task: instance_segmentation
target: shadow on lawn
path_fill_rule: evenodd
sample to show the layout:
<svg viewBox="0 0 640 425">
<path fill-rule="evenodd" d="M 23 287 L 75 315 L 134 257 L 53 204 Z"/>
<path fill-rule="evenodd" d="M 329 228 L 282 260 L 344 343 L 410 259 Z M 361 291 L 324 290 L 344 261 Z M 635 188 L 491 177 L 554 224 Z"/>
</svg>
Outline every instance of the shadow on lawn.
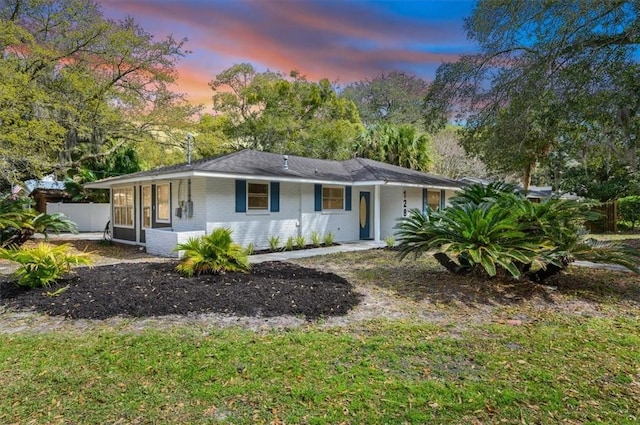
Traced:
<svg viewBox="0 0 640 425">
<path fill-rule="evenodd" d="M 394 254 L 389 252 L 380 252 L 370 262 L 363 258 L 353 261 L 353 276 L 362 282 L 368 282 L 378 287 L 391 291 L 399 296 L 416 301 L 428 300 L 433 303 L 475 305 L 500 305 L 509 306 L 533 300 L 553 304 L 559 301 L 558 297 L 568 297 L 598 304 L 604 304 L 623 301 L 629 303 L 640 304 L 640 278 L 632 273 L 589 269 L 575 266 L 562 273 L 551 278 L 542 285 L 524 279 L 515 280 L 507 276 L 499 276 L 491 278 L 481 275 L 456 276 L 450 273 L 426 256 L 417 260 L 409 259 L 398 261 Z"/>
</svg>

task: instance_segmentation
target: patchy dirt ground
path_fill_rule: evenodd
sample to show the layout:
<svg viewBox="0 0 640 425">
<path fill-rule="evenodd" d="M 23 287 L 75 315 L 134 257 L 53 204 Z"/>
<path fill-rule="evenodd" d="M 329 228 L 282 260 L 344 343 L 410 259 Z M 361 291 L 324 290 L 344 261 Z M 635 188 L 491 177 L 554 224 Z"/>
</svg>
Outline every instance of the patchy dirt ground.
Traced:
<svg viewBox="0 0 640 425">
<path fill-rule="evenodd" d="M 105 326 L 125 331 L 135 331 L 148 328 L 161 328 L 191 324 L 202 327 L 238 326 L 256 330 L 304 326 L 313 321 L 314 326 L 355 326 L 359 323 L 383 318 L 425 321 L 450 326 L 453 333 L 470 326 L 497 321 L 523 325 L 554 313 L 583 316 L 634 316 L 640 314 L 640 277 L 630 273 L 572 267 L 543 285 L 520 281 L 452 276 L 429 258 L 397 260 L 395 253 L 384 249 L 313 257 L 285 263 L 256 264 L 252 273 L 244 275 L 204 276 L 191 281 L 173 271 L 176 262 L 149 256 L 135 246 L 108 245 L 87 241 L 72 241 L 76 249 L 91 251 L 96 259 L 96 268 L 80 270 L 54 288 L 23 293 L 5 282 L 13 266 L 0 260 L 0 332 L 41 332 L 59 329 L 84 331 Z M 68 285 L 58 296 L 46 295 Z"/>
</svg>

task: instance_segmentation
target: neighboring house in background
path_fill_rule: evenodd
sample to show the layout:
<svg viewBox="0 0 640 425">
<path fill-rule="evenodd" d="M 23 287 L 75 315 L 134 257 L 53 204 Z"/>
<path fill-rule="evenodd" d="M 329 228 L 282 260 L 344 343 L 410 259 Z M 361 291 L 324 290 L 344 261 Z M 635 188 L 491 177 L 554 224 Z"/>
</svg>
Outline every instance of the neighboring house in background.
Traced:
<svg viewBox="0 0 640 425">
<path fill-rule="evenodd" d="M 52 178 L 46 178 L 42 180 L 28 180 L 24 182 L 28 194 L 34 201 L 34 209 L 39 212 L 44 213 L 46 212 L 47 203 L 67 202 L 71 201 L 71 196 L 65 189 L 65 184 L 61 181 L 57 181 Z"/>
<path fill-rule="evenodd" d="M 214 158 L 111 178 L 85 184 L 87 188 L 111 189 L 112 233 L 114 241 L 144 245 L 150 254 L 171 256 L 176 245 L 191 237 L 208 233 L 218 227 L 231 228 L 233 240 L 244 246 L 252 243 L 256 249 L 269 248 L 269 237 L 278 236 L 282 244 L 288 238 L 302 236 L 309 242 L 314 231 L 322 237 L 331 232 L 336 242 L 363 240 L 379 240 L 393 234 L 396 221 L 412 208 L 422 209 L 443 207 L 448 199 L 461 186 L 457 181 L 367 159 L 357 158 L 344 161 L 321 160 L 249 150 L 238 152 Z"/>
<path fill-rule="evenodd" d="M 526 198 L 534 202 L 540 202 L 553 196 L 558 196 L 563 199 L 579 199 L 574 193 L 561 193 L 555 192 L 551 186 L 538 186 L 530 185 L 529 190 L 526 194 Z M 458 180 L 462 186 L 466 186 L 476 184 L 481 184 L 485 186 L 493 182 L 490 180 L 474 177 L 464 177 Z M 523 190 L 521 185 L 516 186 L 521 190 Z"/>
</svg>

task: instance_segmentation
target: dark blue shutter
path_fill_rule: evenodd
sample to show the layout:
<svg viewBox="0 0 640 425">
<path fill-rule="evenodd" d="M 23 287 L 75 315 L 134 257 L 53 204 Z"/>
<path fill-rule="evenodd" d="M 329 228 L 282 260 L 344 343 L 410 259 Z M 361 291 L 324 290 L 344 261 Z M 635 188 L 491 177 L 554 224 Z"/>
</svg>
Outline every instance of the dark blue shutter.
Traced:
<svg viewBox="0 0 640 425">
<path fill-rule="evenodd" d="M 314 187 L 314 211 L 322 211 L 322 185 L 320 184 L 315 184 Z"/>
<path fill-rule="evenodd" d="M 445 190 L 441 190 L 440 203 L 440 208 L 443 209 L 445 208 L 446 204 L 445 195 L 446 197 L 446 192 Z"/>
<path fill-rule="evenodd" d="M 280 212 L 280 186 L 279 182 L 270 182 L 270 212 Z"/>
<path fill-rule="evenodd" d="M 427 205 L 428 192 L 426 188 L 423 188 L 422 191 L 422 213 L 425 214 L 426 214 L 427 210 Z"/>
<path fill-rule="evenodd" d="M 235 180 L 235 201 L 236 205 L 235 210 L 237 212 L 246 212 L 247 189 L 246 180 Z"/>
<path fill-rule="evenodd" d="M 347 211 L 351 211 L 352 209 L 352 187 L 350 186 L 346 186 L 345 189 L 345 210 Z"/>
</svg>

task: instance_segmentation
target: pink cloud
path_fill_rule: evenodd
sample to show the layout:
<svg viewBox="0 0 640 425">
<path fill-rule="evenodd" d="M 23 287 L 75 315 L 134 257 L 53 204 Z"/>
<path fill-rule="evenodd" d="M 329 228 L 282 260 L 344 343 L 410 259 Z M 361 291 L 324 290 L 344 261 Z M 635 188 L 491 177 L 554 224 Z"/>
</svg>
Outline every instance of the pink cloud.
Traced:
<svg viewBox="0 0 640 425">
<path fill-rule="evenodd" d="M 296 68 L 312 80 L 327 78 L 345 83 L 370 77 L 382 71 L 409 70 L 428 80 L 440 62 L 455 60 L 466 45 L 461 28 L 461 19 L 455 24 L 446 19 L 438 20 L 423 16 L 403 16 L 378 7 L 381 3 L 333 1 L 196 1 L 172 2 L 160 0 L 141 0 L 134 2 L 103 0 L 102 3 L 109 16 L 122 17 L 126 14 L 132 15 L 146 30 L 155 34 L 160 39 L 170 33 L 179 38 L 186 36 L 190 40 L 186 47 L 194 52 L 179 63 L 178 91 L 187 92 L 193 102 L 203 102 L 209 107 L 212 93 L 207 84 L 220 72 L 235 63 L 248 62 L 258 67 L 287 72 Z"/>
</svg>

